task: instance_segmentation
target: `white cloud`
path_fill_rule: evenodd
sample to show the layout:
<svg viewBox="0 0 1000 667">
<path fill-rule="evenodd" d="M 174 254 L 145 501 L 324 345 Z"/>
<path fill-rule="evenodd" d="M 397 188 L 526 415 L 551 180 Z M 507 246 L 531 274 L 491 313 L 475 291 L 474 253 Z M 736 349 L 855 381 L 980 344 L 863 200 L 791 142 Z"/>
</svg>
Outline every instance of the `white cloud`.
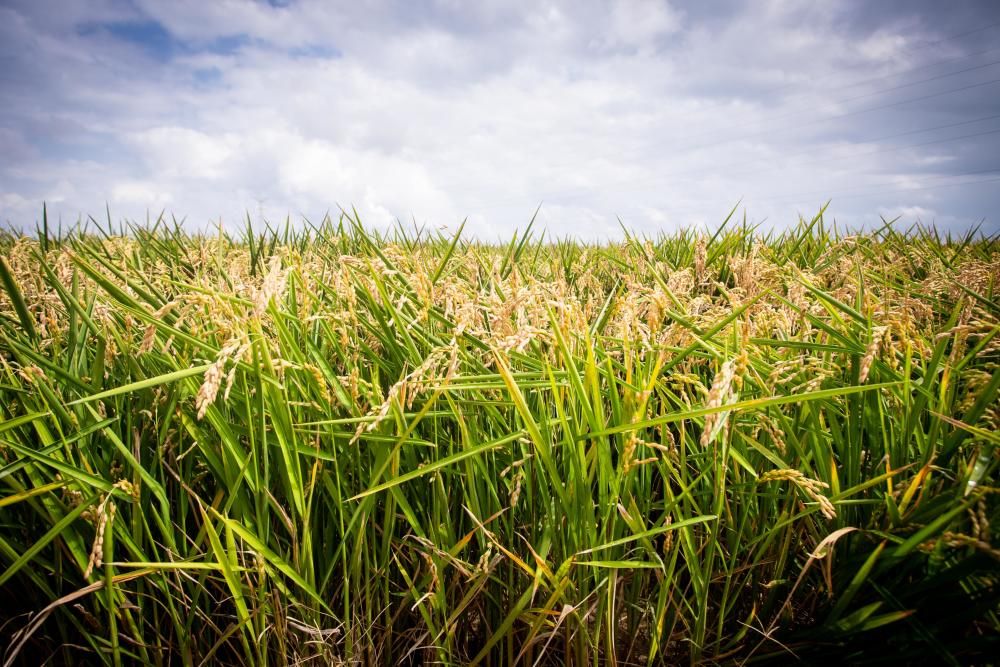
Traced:
<svg viewBox="0 0 1000 667">
<path fill-rule="evenodd" d="M 319 215 L 339 205 L 357 207 L 364 220 L 381 226 L 397 218 L 452 225 L 469 215 L 471 231 L 493 238 L 525 225 L 538 202 L 545 202 L 539 219 L 554 235 L 617 236 L 619 214 L 628 226 L 649 231 L 719 219 L 743 196 L 751 217 L 781 225 L 858 185 L 888 183 L 911 189 L 844 198 L 840 217 L 862 221 L 886 205 L 925 204 L 921 184 L 989 158 L 988 144 L 969 143 L 885 153 L 885 136 L 990 114 L 983 104 L 962 108 L 960 95 L 896 110 L 823 121 L 831 116 L 980 79 L 958 76 L 931 87 L 878 96 L 880 90 L 947 69 L 931 68 L 902 79 L 890 73 L 956 55 L 956 41 L 926 46 L 943 35 L 907 17 L 893 17 L 876 30 L 851 28 L 852 5 L 772 1 L 718 9 L 664 2 L 483 2 L 470 7 L 448 0 L 417 6 L 384 2 L 353 5 L 305 0 L 286 8 L 233 0 L 213 3 L 138 1 L 135 5 L 107 2 L 92 16 L 73 3 L 51 26 L 34 4 L 4 10 L 11 20 L 0 34 L 25 82 L 7 86 L 8 107 L 0 110 L 0 144 L 15 160 L 0 169 L 0 218 L 32 224 L 45 197 L 68 218 L 101 211 L 108 200 L 116 214 L 141 218 L 147 208 L 171 207 L 195 226 L 263 209 L 271 216 Z M 180 45 L 165 63 L 145 52 L 150 46 L 79 34 L 82 22 L 158 20 Z M 955 224 L 990 213 L 997 197 L 974 200 L 940 192 L 956 209 Z M 209 50 L 220 38 L 244 37 L 236 50 Z M 322 46 L 340 52 L 337 58 L 307 54 Z M 900 138 L 897 143 L 918 142 L 941 134 Z M 862 102 L 836 102 L 870 92 Z M 991 126 L 970 124 L 962 133 Z"/>
<path fill-rule="evenodd" d="M 156 127 L 130 135 L 131 142 L 146 162 L 150 171 L 167 180 L 180 179 L 211 180 L 219 179 L 228 173 L 227 162 L 231 161 L 241 142 L 240 136 L 232 134 L 211 135 L 195 130 L 179 127 Z"/>
<path fill-rule="evenodd" d="M 897 206 L 893 207 L 884 207 L 880 208 L 880 213 L 887 219 L 899 218 L 909 221 L 921 221 L 926 223 L 930 222 L 937 216 L 937 212 L 932 209 L 919 206 Z"/>
<path fill-rule="evenodd" d="M 8 192 L 0 194 L 0 207 L 7 209 L 16 209 L 20 210 L 29 208 L 32 204 L 31 202 L 17 193 Z"/>
<path fill-rule="evenodd" d="M 135 181 L 127 181 L 116 184 L 112 189 L 111 199 L 117 205 L 149 207 L 158 209 L 173 204 L 173 198 L 171 194 L 162 190 L 160 186 L 153 182 Z"/>
</svg>

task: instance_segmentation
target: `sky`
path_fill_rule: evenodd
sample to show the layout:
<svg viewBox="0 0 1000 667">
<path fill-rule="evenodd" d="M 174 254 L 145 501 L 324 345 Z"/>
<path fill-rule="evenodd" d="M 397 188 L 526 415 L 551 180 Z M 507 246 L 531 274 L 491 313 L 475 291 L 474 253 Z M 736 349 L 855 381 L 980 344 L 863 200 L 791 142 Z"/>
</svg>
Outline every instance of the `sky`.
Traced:
<svg viewBox="0 0 1000 667">
<path fill-rule="evenodd" d="M 0 0 L 0 224 L 33 231 L 46 201 L 50 223 L 69 225 L 86 216 L 142 221 L 166 212 L 195 230 L 239 227 L 245 218 L 302 221 L 354 209 L 366 225 L 383 228 L 396 223 L 454 230 L 467 217 L 467 232 L 492 240 L 523 228 L 539 206 L 538 226 L 552 236 L 600 240 L 619 238 L 624 227 L 641 234 L 718 225 L 732 208 L 765 228 L 784 229 L 831 201 L 826 218 L 846 228 L 876 227 L 883 216 L 959 232 L 979 224 L 986 233 L 1000 233 L 1000 2 L 967 1 L 621 0 L 611 2 L 530 0 L 287 1 L 215 0 Z"/>
</svg>

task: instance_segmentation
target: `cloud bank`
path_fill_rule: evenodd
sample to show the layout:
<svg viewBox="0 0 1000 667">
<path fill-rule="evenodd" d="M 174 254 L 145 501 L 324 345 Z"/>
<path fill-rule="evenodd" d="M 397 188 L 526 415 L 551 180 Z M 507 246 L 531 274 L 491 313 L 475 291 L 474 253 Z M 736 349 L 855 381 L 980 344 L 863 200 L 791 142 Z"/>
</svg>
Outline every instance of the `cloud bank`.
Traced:
<svg viewBox="0 0 1000 667">
<path fill-rule="evenodd" d="M 369 225 L 386 226 L 397 220 L 452 228 L 468 216 L 470 231 L 489 239 L 524 225 L 540 203 L 540 221 L 552 235 L 599 239 L 619 236 L 619 223 L 641 232 L 717 223 L 738 200 L 750 220 L 780 229 L 832 199 L 831 215 L 844 225 L 877 225 L 880 215 L 960 230 L 981 222 L 988 233 L 1000 228 L 1000 13 L 991 3 L 881 2 L 800 3 L 789 0 L 694 2 L 375 2 L 371 3 L 109 0 L 82 3 L 33 0 L 0 5 L 0 221 L 32 230 L 45 200 L 52 218 L 70 223 L 87 214 L 142 219 L 166 209 L 196 229 L 253 217 L 314 219 L 352 206 Z"/>
</svg>

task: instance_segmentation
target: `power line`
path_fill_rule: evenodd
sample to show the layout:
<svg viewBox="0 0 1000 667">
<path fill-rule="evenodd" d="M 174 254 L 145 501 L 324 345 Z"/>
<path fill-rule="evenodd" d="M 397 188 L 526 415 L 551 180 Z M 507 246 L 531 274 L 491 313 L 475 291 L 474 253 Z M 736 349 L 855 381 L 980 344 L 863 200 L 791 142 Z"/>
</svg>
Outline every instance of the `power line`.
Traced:
<svg viewBox="0 0 1000 667">
<path fill-rule="evenodd" d="M 772 129 L 701 145 L 683 147 L 679 149 L 688 152 L 715 147 L 752 138 L 796 130 L 814 125 L 872 112 L 891 108 L 1000 83 L 1000 78 L 972 84 L 934 93 L 842 113 L 802 123 L 795 126 Z M 1000 64 L 1000 60 L 938 75 L 849 98 L 830 102 L 831 106 L 878 95 L 927 82 L 944 79 Z M 905 74 L 994 52 L 1000 49 L 994 48 L 955 58 L 946 59 L 831 89 L 836 90 L 866 85 L 879 80 L 898 77 Z M 990 30 L 1000 25 L 1000 21 L 985 26 L 947 37 L 908 48 L 904 52 L 912 50 L 919 46 L 924 48 Z M 878 141 L 923 132 L 959 126 L 996 118 L 999 114 L 982 118 L 900 133 L 868 141 Z M 574 188 L 564 189 L 561 193 L 551 194 L 546 198 L 558 200 L 591 191 L 592 186 L 579 186 Z M 517 196 L 483 207 L 477 207 L 480 213 L 523 201 L 525 197 Z M 905 149 L 906 147 L 892 148 L 838 159 L 865 156 L 871 154 Z M 813 110 L 810 108 L 787 113 L 777 118 L 783 119 Z M 790 84 L 771 89 L 775 92 L 798 84 Z M 993 132 L 949 139 L 954 141 Z M 632 179 L 620 184 L 635 184 L 636 180 Z M 670 175 L 657 175 L 654 180 L 658 180 Z M 941 142 L 926 142 L 912 147 Z M 815 80 L 820 81 L 832 75 L 826 75 Z M 772 117 L 764 120 L 772 123 L 776 118 Z M 798 154 L 804 154 L 812 151 L 802 151 Z M 706 109 L 701 109 L 698 113 L 704 113 Z"/>
<path fill-rule="evenodd" d="M 992 47 L 992 48 L 952 58 L 944 59 L 874 77 L 856 82 L 846 84 L 825 90 L 826 92 L 849 89 L 877 82 L 886 79 L 898 77 L 947 64 L 958 62 L 997 52 L 1000 47 Z"/>
<path fill-rule="evenodd" d="M 796 199 L 818 192 L 822 192 L 821 196 L 837 202 L 845 200 L 860 199 L 885 195 L 912 193 L 944 188 L 977 185 L 995 183 L 1000 183 L 1000 176 L 997 177 L 931 185 L 917 185 L 917 187 L 910 187 L 890 189 L 883 189 L 870 192 L 840 196 L 831 196 L 836 193 L 825 191 L 816 191 L 789 197 L 756 199 L 748 198 L 746 203 L 775 202 L 781 204 L 791 202 Z M 996 169 L 992 169 L 960 174 L 948 175 L 948 177 L 954 177 L 979 173 L 994 173 L 1000 170 Z M 923 183 L 936 179 L 926 179 L 920 183 Z"/>
<path fill-rule="evenodd" d="M 728 139 L 713 143 L 684 149 L 690 151 L 716 147 L 756 137 L 795 130 L 821 123 L 899 106 L 1000 83 L 1000 78 L 983 82 L 972 84 L 930 94 L 843 113 L 837 115 L 811 121 L 788 128 L 782 128 L 764 131 L 745 136 L 740 138 Z M 563 200 L 584 194 L 592 190 L 590 186 L 565 189 L 559 194 L 550 194 L 546 199 Z M 501 202 L 479 207 L 479 213 L 522 201 L 523 197 L 509 198 Z M 665 175 L 659 175 L 652 179 L 622 181 L 613 185 L 621 185 L 634 184 L 638 182 L 648 184 L 663 179 Z M 607 187 L 607 183 L 601 185 Z"/>
<path fill-rule="evenodd" d="M 950 174 L 943 174 L 923 179 L 918 182 L 918 187 L 908 188 L 897 182 L 886 182 L 874 184 L 854 186 L 835 190 L 817 190 L 759 198 L 755 198 L 756 202 L 781 201 L 788 201 L 812 195 L 827 197 L 840 193 L 875 188 L 876 193 L 864 193 L 864 196 L 877 193 L 879 189 L 895 187 L 897 192 L 918 191 L 926 188 L 919 185 L 921 184 L 951 178 L 996 173 L 1000 172 L 1000 167 L 991 167 L 993 168 Z M 1000 180 L 1000 176 L 996 179 L 988 179 L 981 182 L 992 182 L 992 180 Z"/>
<path fill-rule="evenodd" d="M 1000 118 L 1000 114 L 995 114 L 978 118 L 925 128 L 920 128 L 899 133 L 866 139 L 865 142 L 870 143 L 884 141 L 892 139 L 944 129 L 948 129 L 977 123 Z M 783 157 L 790 157 L 807 154 L 812 154 L 815 152 L 812 148 L 798 152 L 786 154 Z"/>
<path fill-rule="evenodd" d="M 827 93 L 834 91 L 843 90 L 872 83 L 889 78 L 898 77 L 918 71 L 995 52 L 999 49 L 995 47 L 986 50 L 953 58 L 944 59 L 856 82 L 842 85 L 826 90 Z M 948 42 L 992 29 L 1000 26 L 1000 21 L 985 26 L 937 40 L 913 45 L 904 49 L 903 53 L 914 51 L 918 48 L 925 48 Z M 689 114 L 685 114 L 685 118 L 697 115 L 702 115 L 707 112 L 727 106 L 730 102 L 725 102 L 702 108 Z M 759 95 L 765 95 L 796 87 L 800 83 L 788 83 L 758 92 Z M 837 73 L 829 73 L 813 79 L 814 83 L 829 79 Z"/>
<path fill-rule="evenodd" d="M 865 152 L 824 158 L 824 162 L 834 162 L 844 160 L 855 159 L 944 143 L 948 143 L 1000 133 L 1000 128 L 985 131 L 915 143 L 887 147 Z M 784 170 L 793 165 L 786 164 L 761 170 L 748 170 L 725 173 L 726 176 L 738 176 Z M 707 167 L 702 169 L 681 171 L 660 175 L 659 178 L 667 178 L 674 176 L 708 173 L 714 171 L 716 167 Z M 812 155 L 816 153 L 815 149 L 811 149 L 782 155 L 782 159 L 804 155 Z M 950 124 L 931 128 L 923 131 L 948 128 L 969 124 L 968 122 Z M 903 135 L 892 135 L 888 137 L 872 139 L 867 142 L 876 142 Z M 762 164 L 769 162 L 769 158 L 749 162 L 749 164 Z M 1000 118 L 1000 114 L 986 118 Z"/>
<path fill-rule="evenodd" d="M 1000 26 L 1000 21 L 985 26 L 932 41 L 915 44 L 903 49 L 903 53 L 914 51 L 960 39 L 975 34 L 990 30 Z M 894 76 L 916 70 L 950 62 L 946 60 L 891 74 L 885 76 Z M 797 86 L 797 83 L 788 83 L 762 92 L 766 93 L 776 92 Z M 844 88 L 871 82 L 885 77 L 878 77 L 872 79 L 841 87 Z M 815 79 L 816 82 L 832 77 L 835 73 L 829 73 Z M 990 50 L 958 58 L 958 60 L 990 52 L 996 49 Z"/>
<path fill-rule="evenodd" d="M 929 190 L 941 188 L 983 184 L 988 183 L 1000 182 L 1000 176 L 994 178 L 966 181 L 955 183 L 947 183 L 915 188 L 906 188 L 901 191 L 896 191 L 901 193 Z M 883 193 L 864 193 L 864 194 L 841 197 L 838 199 L 851 199 L 872 196 Z"/>
<path fill-rule="evenodd" d="M 970 139 L 993 135 L 1000 134 L 1000 128 L 980 132 L 912 144 L 880 149 L 857 154 L 839 156 L 825 159 L 826 162 L 832 162 L 860 158 L 878 154 L 890 153 L 909 149 Z M 783 166 L 760 170 L 747 170 L 742 172 L 730 173 L 726 176 L 735 176 L 778 171 L 788 168 L 788 164 Z M 826 190 L 818 190 L 813 192 L 800 193 L 802 196 L 812 194 L 827 195 L 832 193 Z M 983 172 L 972 172 L 955 174 L 937 177 L 942 178 L 969 175 Z M 708 169 L 685 172 L 685 176 L 712 170 Z M 969 123 L 967 122 L 950 124 L 942 127 L 952 127 Z M 854 187 L 880 187 L 887 184 L 876 184 L 871 186 L 858 186 Z M 784 196 L 764 198 L 765 201 L 780 198 L 784 199 Z M 811 151 L 804 151 L 799 154 L 811 153 Z M 1000 117 L 998 114 L 992 118 Z"/>
<path fill-rule="evenodd" d="M 919 192 L 942 188 L 984 184 L 1000 182 L 1000 177 L 993 178 L 973 180 L 954 183 L 948 183 L 919 187 L 891 190 L 883 190 L 869 193 L 865 193 L 835 197 L 831 197 L 831 200 L 841 201 L 847 199 L 858 199 L 883 195 L 894 194 L 903 194 L 913 192 Z M 780 200 L 786 202 L 791 200 Z M 768 201 L 766 200 L 757 200 L 760 201 Z"/>
<path fill-rule="evenodd" d="M 691 151 L 714 147 L 774 133 L 798 129 L 820 123 L 918 101 L 1000 81 L 998 79 L 984 84 L 976 84 L 939 93 L 932 95 L 851 112 L 807 122 L 793 127 L 759 131 L 751 134 L 702 145 L 680 147 L 678 150 Z M 898 85 L 843 99 L 826 102 L 825 106 L 832 107 L 861 99 L 880 96 L 888 92 L 947 78 L 1000 64 L 1000 59 L 991 62 Z M 846 89 L 868 84 L 949 63 L 956 62 L 998 51 L 1000 46 L 955 58 L 946 59 L 873 78 L 829 89 L 827 92 Z M 728 126 L 729 129 L 749 126 L 762 123 L 770 123 L 813 111 L 814 107 L 803 107 L 779 115 Z M 931 46 L 995 28 L 1000 25 L 1000 21 L 989 25 L 945 38 L 908 48 L 904 52 L 913 50 L 918 46 Z M 682 117 L 692 117 L 727 105 L 722 104 L 700 109 Z M 482 210 L 489 210 L 513 202 L 505 201 Z M 578 161 L 561 166 L 569 169 L 577 165 Z M 710 136 L 711 132 L 694 136 L 695 139 Z M 779 90 L 798 84 L 789 84 L 772 90 Z M 815 80 L 820 81 L 833 75 L 826 75 Z M 655 145 L 663 146 L 666 141 L 662 141 Z M 650 148 L 647 143 L 644 148 Z"/>
<path fill-rule="evenodd" d="M 700 150 L 706 148 L 711 148 L 748 139 L 796 130 L 827 122 L 901 106 L 915 102 L 923 101 L 951 94 L 983 87 L 1000 83 L 1000 77 L 983 82 L 976 83 L 920 96 L 846 112 L 813 120 L 793 126 L 766 130 L 709 144 L 683 148 L 682 150 Z M 837 101 L 830 104 L 837 104 Z"/>
<path fill-rule="evenodd" d="M 911 82 L 848 98 L 830 102 L 828 106 L 843 104 L 871 97 L 937 80 L 943 79 L 1000 64 L 1000 59 L 991 62 Z M 780 115 L 767 118 L 763 121 L 771 122 L 795 116 L 812 109 L 803 107 Z M 739 127 L 756 123 L 763 122 L 758 120 L 749 122 L 744 125 L 730 126 Z"/>
<path fill-rule="evenodd" d="M 825 102 L 823 106 L 834 107 L 863 99 L 880 96 L 886 93 L 934 81 L 948 78 L 962 74 L 994 66 L 1000 63 L 1000 59 L 987 63 L 911 82 L 877 90 L 853 97 Z M 815 110 L 815 106 L 802 106 L 781 114 L 730 125 L 726 129 L 735 129 L 763 123 L 771 124 L 777 121 L 795 117 Z M 821 119 L 797 126 L 793 129 L 840 118 L 872 110 L 877 110 L 885 107 L 878 107 L 874 109 L 857 111 Z M 778 130 L 766 130 L 746 135 L 751 137 L 769 133 L 773 131 L 784 131 L 790 128 L 782 128 Z M 704 137 L 711 136 L 712 133 L 705 132 L 690 138 L 698 139 Z M 918 101 L 925 98 L 917 98 L 911 101 Z M 739 139 L 726 140 L 735 141 Z M 691 148 L 681 148 L 687 150 Z"/>
</svg>

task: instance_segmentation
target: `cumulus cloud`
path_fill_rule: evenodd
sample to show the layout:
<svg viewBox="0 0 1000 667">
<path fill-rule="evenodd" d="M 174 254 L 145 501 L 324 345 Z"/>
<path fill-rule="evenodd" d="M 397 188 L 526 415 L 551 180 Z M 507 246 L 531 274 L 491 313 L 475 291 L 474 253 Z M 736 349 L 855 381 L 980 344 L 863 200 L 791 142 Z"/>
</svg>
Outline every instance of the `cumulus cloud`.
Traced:
<svg viewBox="0 0 1000 667">
<path fill-rule="evenodd" d="M 386 225 L 398 220 L 453 225 L 468 216 L 470 231 L 491 238 L 523 227 L 540 202 L 539 222 L 555 236 L 616 237 L 624 225 L 644 232 L 717 222 L 740 199 L 750 218 L 781 228 L 833 198 L 832 214 L 851 225 L 875 224 L 886 210 L 962 228 L 986 218 L 986 229 L 997 229 L 1000 115 L 1000 18 L 987 3 L 801 3 L 776 0 L 709 3 L 651 0 L 456 3 L 452 0 L 370 3 L 114 0 L 84 3 L 22 0 L 0 8 L 0 81 L 6 102 L 0 113 L 0 219 L 31 229 L 45 199 L 64 221 L 102 211 L 109 202 L 115 215 L 143 219 L 147 210 L 169 209 L 194 227 L 239 220 L 247 213 L 311 218 L 353 206 L 369 224 Z"/>
<path fill-rule="evenodd" d="M 117 205 L 124 205 L 132 208 L 136 206 L 143 207 L 151 206 L 158 208 L 170 205 L 173 199 L 171 193 L 163 191 L 162 187 L 153 182 L 133 181 L 121 181 L 114 186 L 111 193 L 111 200 Z"/>
</svg>

